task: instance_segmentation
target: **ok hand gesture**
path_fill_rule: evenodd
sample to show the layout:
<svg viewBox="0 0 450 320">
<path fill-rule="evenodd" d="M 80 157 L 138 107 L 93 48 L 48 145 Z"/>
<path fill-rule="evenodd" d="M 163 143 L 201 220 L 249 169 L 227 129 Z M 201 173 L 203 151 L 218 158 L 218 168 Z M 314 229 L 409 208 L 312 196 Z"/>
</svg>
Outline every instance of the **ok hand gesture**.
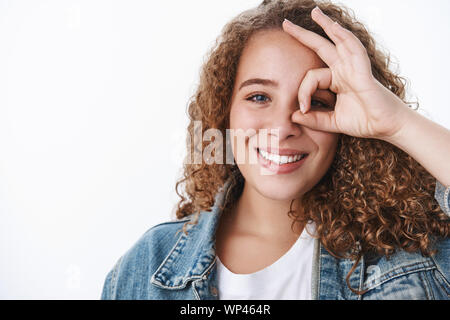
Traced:
<svg viewBox="0 0 450 320">
<path fill-rule="evenodd" d="M 332 20 L 317 7 L 311 13 L 313 20 L 321 26 L 332 41 L 332 42 L 317 34 L 294 24 L 287 20 L 283 21 L 283 30 L 314 51 L 326 64 L 329 68 L 315 69 L 309 70 L 302 82 L 299 89 L 299 102 L 303 112 L 298 111 L 293 114 L 292 121 L 316 130 L 347 134 L 355 137 L 384 139 L 395 135 L 403 125 L 403 114 L 409 108 L 403 101 L 374 78 L 371 69 L 371 64 L 366 49 L 355 35 Z M 311 96 L 317 89 L 328 89 L 336 93 L 336 102 L 334 110 L 329 112 L 311 110 L 310 102 Z"/>
</svg>

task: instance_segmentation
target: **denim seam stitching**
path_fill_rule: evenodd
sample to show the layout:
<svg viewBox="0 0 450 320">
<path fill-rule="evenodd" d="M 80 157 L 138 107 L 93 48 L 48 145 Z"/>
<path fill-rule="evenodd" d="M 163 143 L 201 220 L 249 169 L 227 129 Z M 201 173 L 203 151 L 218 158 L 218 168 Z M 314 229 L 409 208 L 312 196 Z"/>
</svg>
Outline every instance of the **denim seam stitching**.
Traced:
<svg viewBox="0 0 450 320">
<path fill-rule="evenodd" d="M 214 265 L 216 261 L 216 258 L 214 258 L 214 260 L 212 262 L 200 276 L 201 278 L 198 279 L 193 281 L 193 289 L 196 296 L 198 300 L 201 300 L 199 293 L 198 294 L 197 289 L 195 286 L 196 283 L 200 283 L 200 281 L 205 280 L 207 279 L 207 275 L 210 270 Z"/>
<path fill-rule="evenodd" d="M 180 220 L 168 221 L 160 223 L 152 227 L 153 228 L 169 224 L 175 224 L 183 222 L 186 222 L 192 219 L 188 218 L 185 218 L 187 219 Z"/>
<path fill-rule="evenodd" d="M 364 283 L 364 279 L 365 263 L 364 254 L 361 258 L 361 269 L 360 276 L 359 291 L 362 291 L 363 289 Z M 358 295 L 358 300 L 362 300 L 362 295 Z"/>
<path fill-rule="evenodd" d="M 448 213 L 450 213 L 449 200 L 450 191 L 450 187 L 446 188 L 444 195 L 444 204 L 446 209 Z"/>
<path fill-rule="evenodd" d="M 185 235 L 186 234 L 182 233 L 173 247 L 169 253 L 163 261 L 159 266 L 151 278 L 151 283 L 160 287 L 167 289 L 175 289 L 182 288 L 185 283 L 184 282 L 178 286 L 174 286 L 170 287 L 163 284 L 158 280 L 156 278 L 161 271 L 162 268 L 169 259 L 174 251 L 178 248 L 180 242 Z"/>
<path fill-rule="evenodd" d="M 182 283 L 180 285 L 176 286 L 169 286 L 165 285 L 162 283 L 157 279 L 156 278 L 159 273 L 161 273 L 161 270 L 164 264 L 170 260 L 173 252 L 178 249 L 181 244 L 179 244 L 184 236 L 185 239 L 185 243 L 187 239 L 184 233 L 179 237 L 179 238 L 174 246 L 170 252 L 158 268 L 156 272 L 152 275 L 151 279 L 151 283 L 162 288 L 170 290 L 175 290 L 185 288 L 187 283 L 191 280 L 200 279 L 201 279 L 203 275 L 206 271 L 201 275 L 199 276 L 190 276 L 184 279 Z"/>
<path fill-rule="evenodd" d="M 197 300 L 201 300 L 196 288 L 195 285 L 199 280 L 195 280 L 194 282 L 193 280 L 193 284 L 192 286 L 194 294 L 194 296 L 195 296 Z"/>
<path fill-rule="evenodd" d="M 193 279 L 195 277 L 202 277 L 202 275 L 204 275 L 206 271 L 202 271 L 204 272 L 200 275 L 198 275 L 196 276 L 191 274 L 192 272 L 192 268 L 190 271 L 189 269 L 188 275 L 188 279 Z M 206 258 L 202 255 L 203 256 L 197 255 L 196 258 L 195 262 L 192 264 L 195 266 L 197 266 L 198 262 L 203 259 Z M 213 260 L 214 262 L 214 259 Z"/>
<path fill-rule="evenodd" d="M 216 257 L 215 257 L 206 270 L 202 273 L 201 278 L 201 279 L 205 280 L 207 277 L 208 272 L 210 271 L 216 262 Z"/>
<path fill-rule="evenodd" d="M 450 287 L 450 285 L 447 280 L 439 269 L 438 267 L 435 271 L 439 273 L 439 274 L 442 278 L 442 280 L 438 279 L 435 276 L 434 279 L 445 293 L 448 296 L 446 297 L 450 297 L 449 288 L 445 288 L 442 282 L 443 281 L 446 285 Z"/>
<path fill-rule="evenodd" d="M 314 277 L 312 277 L 312 281 L 315 282 L 311 285 L 314 287 L 314 292 L 312 292 L 313 296 L 312 297 L 313 300 L 319 300 L 320 292 L 320 282 L 321 262 L 321 244 L 319 239 L 315 239 L 316 243 L 315 251 L 314 252 L 316 256 L 316 260 L 312 262 L 317 264 L 315 266 L 313 263 L 313 267 L 317 268 L 316 273 L 313 269 L 314 275 Z"/>
<path fill-rule="evenodd" d="M 435 258 L 434 256 L 429 257 L 431 258 L 437 270 L 441 275 L 443 279 L 450 288 L 450 283 L 448 279 L 444 276 L 444 274 L 440 268 L 439 264 L 436 263 Z"/>
<path fill-rule="evenodd" d="M 424 284 L 425 289 L 425 293 L 427 297 L 427 300 L 435 300 L 433 293 L 431 284 L 429 281 L 427 274 L 424 272 L 425 273 L 420 272 L 419 275 L 419 276 Z"/>
<path fill-rule="evenodd" d="M 387 277 L 387 278 L 373 285 L 371 285 L 364 289 L 371 290 L 387 282 L 400 277 L 403 276 L 414 273 L 424 271 L 436 269 L 436 266 L 432 265 L 430 266 L 423 266 L 422 268 L 416 269 L 401 273 L 395 275 L 391 277 Z M 422 263 L 417 263 L 412 265 L 404 266 L 406 267 L 415 266 L 413 265 L 424 264 Z M 383 277 L 380 277 L 376 279 L 379 279 Z M 396 270 L 397 269 L 393 269 L 392 271 Z M 400 267 L 403 268 L 405 268 L 404 267 Z M 375 282 L 375 280 L 372 281 Z M 399 269 L 401 268 L 396 268 Z"/>
</svg>

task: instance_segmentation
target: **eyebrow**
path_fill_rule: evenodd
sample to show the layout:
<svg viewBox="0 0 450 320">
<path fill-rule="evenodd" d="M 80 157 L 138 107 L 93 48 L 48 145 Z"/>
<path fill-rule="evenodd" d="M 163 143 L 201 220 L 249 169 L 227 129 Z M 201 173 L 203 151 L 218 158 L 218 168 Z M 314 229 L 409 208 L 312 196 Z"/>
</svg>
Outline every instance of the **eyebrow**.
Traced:
<svg viewBox="0 0 450 320">
<path fill-rule="evenodd" d="M 243 87 L 256 84 L 264 85 L 269 86 L 276 87 L 278 86 L 278 82 L 268 79 L 255 78 L 253 79 L 249 79 L 241 83 L 241 84 L 238 91 L 242 89 Z"/>
</svg>

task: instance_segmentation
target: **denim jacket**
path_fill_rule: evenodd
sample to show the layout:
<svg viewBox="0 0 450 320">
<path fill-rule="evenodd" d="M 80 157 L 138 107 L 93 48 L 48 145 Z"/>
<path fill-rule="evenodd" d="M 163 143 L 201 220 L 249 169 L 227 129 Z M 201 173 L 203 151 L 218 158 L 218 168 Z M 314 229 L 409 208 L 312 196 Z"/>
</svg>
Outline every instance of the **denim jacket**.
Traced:
<svg viewBox="0 0 450 320">
<path fill-rule="evenodd" d="M 215 232 L 221 212 L 218 205 L 223 204 L 225 193 L 231 182 L 227 181 L 215 198 L 215 203 L 211 210 L 201 212 L 197 224 L 187 224 L 187 235 L 181 231 L 183 224 L 191 219 L 190 217 L 180 220 L 158 224 L 147 231 L 116 263 L 105 279 L 101 299 L 122 299 L 193 300 L 218 299 L 219 295 L 217 283 L 215 245 Z M 408 253 L 400 250 L 389 258 L 383 257 L 370 262 L 363 256 L 349 279 L 351 287 L 360 291 L 367 290 L 363 295 L 354 294 L 347 286 L 346 276 L 355 262 L 349 259 L 337 259 L 325 250 L 319 240 L 315 240 L 315 248 L 313 258 L 313 269 L 311 290 L 313 299 L 339 300 L 344 299 L 358 300 L 365 299 L 418 299 L 422 300 L 435 299 L 450 299 L 450 240 L 448 238 L 437 243 L 437 254 L 431 257 L 425 257 L 418 253 Z M 445 213 L 450 216 L 450 187 L 445 188 L 441 183 L 437 182 L 434 196 Z"/>
</svg>

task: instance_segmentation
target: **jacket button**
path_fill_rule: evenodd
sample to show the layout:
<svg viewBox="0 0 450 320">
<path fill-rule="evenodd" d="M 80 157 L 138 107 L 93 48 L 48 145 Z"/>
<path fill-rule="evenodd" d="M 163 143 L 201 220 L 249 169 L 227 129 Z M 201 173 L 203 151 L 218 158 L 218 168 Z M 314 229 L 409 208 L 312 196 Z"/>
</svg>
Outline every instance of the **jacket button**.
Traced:
<svg viewBox="0 0 450 320">
<path fill-rule="evenodd" d="M 217 288 L 213 286 L 211 286 L 210 291 L 213 296 L 217 296 L 218 292 Z"/>
</svg>

